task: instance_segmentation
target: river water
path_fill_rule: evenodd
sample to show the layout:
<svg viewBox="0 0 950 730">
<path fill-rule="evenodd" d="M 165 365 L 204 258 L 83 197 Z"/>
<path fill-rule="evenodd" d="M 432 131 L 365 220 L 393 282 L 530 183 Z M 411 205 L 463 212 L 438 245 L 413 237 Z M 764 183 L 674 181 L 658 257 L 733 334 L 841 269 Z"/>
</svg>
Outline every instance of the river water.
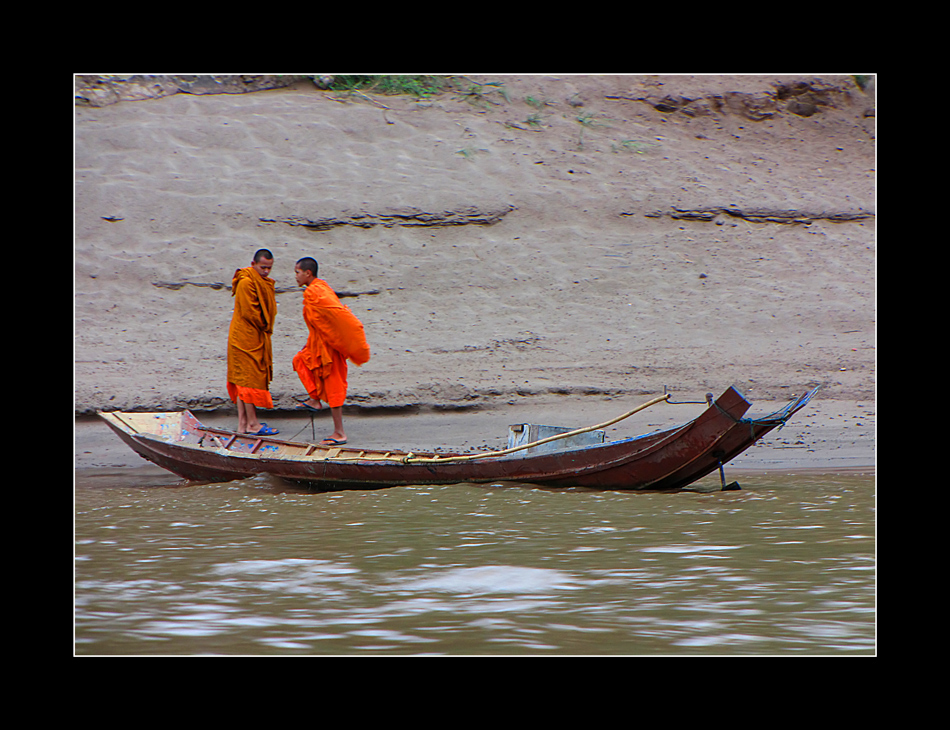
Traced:
<svg viewBox="0 0 950 730">
<path fill-rule="evenodd" d="M 310 494 L 263 476 L 219 485 L 177 486 L 175 476 L 77 478 L 75 490 L 75 655 L 876 655 L 876 482 L 873 476 L 839 475 L 781 476 L 740 474 L 741 490 L 652 494 L 540 489 L 525 485 L 458 485 Z M 718 477 L 700 483 L 704 489 L 718 487 Z"/>
</svg>

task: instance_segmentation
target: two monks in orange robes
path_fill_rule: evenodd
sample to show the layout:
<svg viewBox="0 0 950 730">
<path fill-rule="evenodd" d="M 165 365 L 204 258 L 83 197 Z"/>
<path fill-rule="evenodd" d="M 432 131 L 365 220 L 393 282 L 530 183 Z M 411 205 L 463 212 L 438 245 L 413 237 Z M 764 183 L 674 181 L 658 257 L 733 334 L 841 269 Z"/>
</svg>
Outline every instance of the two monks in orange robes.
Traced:
<svg viewBox="0 0 950 730">
<path fill-rule="evenodd" d="M 360 366 L 369 360 L 370 352 L 362 324 L 340 300 L 326 282 L 317 278 L 317 261 L 307 256 L 296 263 L 295 272 L 298 285 L 304 286 L 303 316 L 308 329 L 308 343 L 294 356 L 292 364 L 310 398 L 300 404 L 302 409 L 320 410 L 324 401 L 329 406 L 335 430 L 323 443 L 327 445 L 340 445 L 347 442 L 343 426 L 342 409 L 347 391 L 347 359 Z M 277 310 L 274 281 L 269 275 L 274 263 L 272 253 L 265 248 L 255 253 L 251 266 L 236 270 L 232 282 L 234 309 L 228 341 L 227 390 L 238 411 L 238 432 L 256 435 L 276 435 L 279 431 L 258 420 L 257 408 L 274 408 L 268 386 L 273 379 L 273 359 L 271 342 Z"/>
<path fill-rule="evenodd" d="M 326 282 L 317 278 L 318 266 L 314 258 L 306 257 L 299 260 L 295 266 L 295 274 L 298 285 L 306 287 L 303 300 L 303 316 L 308 329 L 308 341 L 293 359 L 293 367 L 310 397 L 300 405 L 303 409 L 320 410 L 324 401 L 329 406 L 335 431 L 321 443 L 325 445 L 341 445 L 347 442 L 343 425 L 342 410 L 347 391 L 347 359 L 359 366 L 370 360 L 370 351 L 362 324 L 350 310 L 344 305 Z"/>
</svg>

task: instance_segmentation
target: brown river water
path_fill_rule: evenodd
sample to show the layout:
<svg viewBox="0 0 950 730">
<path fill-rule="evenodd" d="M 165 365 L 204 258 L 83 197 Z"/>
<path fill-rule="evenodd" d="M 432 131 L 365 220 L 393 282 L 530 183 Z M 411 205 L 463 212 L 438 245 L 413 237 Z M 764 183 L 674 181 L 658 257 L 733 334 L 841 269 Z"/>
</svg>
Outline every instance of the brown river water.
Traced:
<svg viewBox="0 0 950 730">
<path fill-rule="evenodd" d="M 515 484 L 427 486 L 312 494 L 265 477 L 214 485 L 179 486 L 177 478 L 161 471 L 125 469 L 111 474 L 77 472 L 75 487 L 74 650 L 79 655 L 876 655 L 876 479 L 872 475 L 735 473 L 742 490 L 718 492 L 718 477 L 699 482 L 700 491 L 657 494 L 544 489 Z"/>
</svg>

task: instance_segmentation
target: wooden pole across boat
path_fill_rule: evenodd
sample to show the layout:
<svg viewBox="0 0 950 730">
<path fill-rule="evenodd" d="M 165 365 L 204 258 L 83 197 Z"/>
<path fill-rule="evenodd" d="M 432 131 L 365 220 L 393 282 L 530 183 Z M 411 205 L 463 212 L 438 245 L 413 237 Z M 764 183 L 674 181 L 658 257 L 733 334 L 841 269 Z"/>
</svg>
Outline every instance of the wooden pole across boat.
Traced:
<svg viewBox="0 0 950 730">
<path fill-rule="evenodd" d="M 545 438 L 537 441 L 510 448 L 504 450 L 459 456 L 443 457 L 439 456 L 431 457 L 416 457 L 410 453 L 401 460 L 407 463 L 443 463 L 467 461 L 484 458 L 502 456 L 551 442 L 596 430 L 600 430 L 627 418 L 655 404 L 668 400 L 673 395 L 668 393 L 662 396 L 657 397 L 637 407 L 618 417 L 597 425 L 577 429 Z"/>
</svg>

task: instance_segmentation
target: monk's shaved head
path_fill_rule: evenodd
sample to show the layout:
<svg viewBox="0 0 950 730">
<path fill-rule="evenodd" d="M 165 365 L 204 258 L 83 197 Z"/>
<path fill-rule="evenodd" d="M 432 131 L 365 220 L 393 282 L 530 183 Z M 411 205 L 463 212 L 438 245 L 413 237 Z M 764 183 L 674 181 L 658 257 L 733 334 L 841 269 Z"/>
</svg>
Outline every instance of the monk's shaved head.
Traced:
<svg viewBox="0 0 950 730">
<path fill-rule="evenodd" d="M 315 278 L 317 277 L 318 269 L 318 263 L 313 257 L 304 257 L 297 261 L 297 266 L 302 270 L 311 272 Z"/>
</svg>

